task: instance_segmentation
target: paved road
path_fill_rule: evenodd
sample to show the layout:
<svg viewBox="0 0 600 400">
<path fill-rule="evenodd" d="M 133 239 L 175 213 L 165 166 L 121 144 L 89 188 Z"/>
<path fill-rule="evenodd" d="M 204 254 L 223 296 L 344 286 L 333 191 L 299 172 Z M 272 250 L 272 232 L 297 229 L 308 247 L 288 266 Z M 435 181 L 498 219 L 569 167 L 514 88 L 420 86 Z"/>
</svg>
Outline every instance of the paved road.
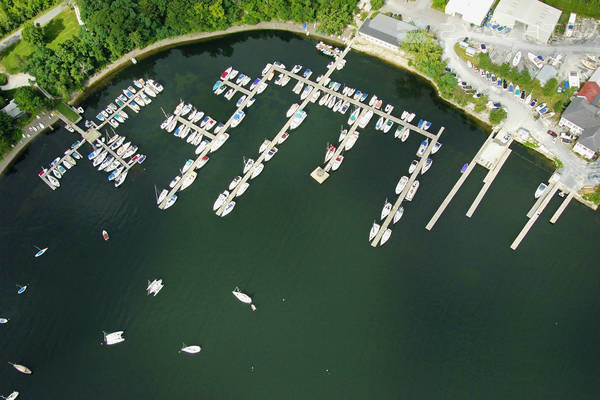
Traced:
<svg viewBox="0 0 600 400">
<path fill-rule="evenodd" d="M 63 11 L 67 6 L 65 3 L 62 3 L 57 6 L 34 20 L 34 23 L 38 23 L 43 26 L 47 24 L 51 20 Z M 0 51 L 7 47 L 21 39 L 22 27 L 0 41 Z"/>
<path fill-rule="evenodd" d="M 562 161 L 564 167 L 561 171 L 561 182 L 572 189 L 577 190 L 584 185 L 597 184 L 600 179 L 588 177 L 599 171 L 578 157 L 566 146 L 559 141 L 555 142 L 546 132 L 549 128 L 558 131 L 549 121 L 533 120 L 533 115 L 527 107 L 513 95 L 500 89 L 481 78 L 479 72 L 467 67 L 466 63 L 455 54 L 454 47 L 455 43 L 465 37 L 484 42 L 501 50 L 518 48 L 527 51 L 546 54 L 557 52 L 569 56 L 575 56 L 592 51 L 600 52 L 600 40 L 596 38 L 573 45 L 573 43 L 561 43 L 553 45 L 536 44 L 519 37 L 517 33 L 508 38 L 504 35 L 495 35 L 487 31 L 477 32 L 459 19 L 430 8 L 431 0 L 420 0 L 408 3 L 404 0 L 387 0 L 383 10 L 402 14 L 405 20 L 417 19 L 426 22 L 439 39 L 444 49 L 443 57 L 448 64 L 457 74 L 460 78 L 482 93 L 486 93 L 491 100 L 499 102 L 507 109 L 508 118 L 503 124 L 508 131 L 514 133 L 521 127 L 527 129 L 537 141 L 543 145 L 545 149 Z"/>
</svg>

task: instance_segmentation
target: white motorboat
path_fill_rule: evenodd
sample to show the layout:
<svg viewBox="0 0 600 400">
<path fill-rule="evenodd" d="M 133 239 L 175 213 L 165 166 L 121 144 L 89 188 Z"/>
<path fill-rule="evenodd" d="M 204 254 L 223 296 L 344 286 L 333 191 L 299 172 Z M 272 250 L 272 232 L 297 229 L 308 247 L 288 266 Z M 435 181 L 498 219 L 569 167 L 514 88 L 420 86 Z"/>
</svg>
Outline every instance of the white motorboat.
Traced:
<svg viewBox="0 0 600 400">
<path fill-rule="evenodd" d="M 253 179 L 257 177 L 262 172 L 264 168 L 264 164 L 263 163 L 259 163 L 255 165 L 255 166 L 250 177 L 250 179 Z"/>
<path fill-rule="evenodd" d="M 194 162 L 193 160 L 189 159 L 188 159 L 182 168 L 181 172 L 184 174 L 191 168 Z"/>
<path fill-rule="evenodd" d="M 402 129 L 404 129 L 404 131 L 401 137 L 401 141 L 404 142 L 407 140 L 410 134 L 410 129 L 407 127 L 406 127 Z"/>
<path fill-rule="evenodd" d="M 542 195 L 546 190 L 548 186 L 548 185 L 544 183 L 540 183 L 540 184 L 536 190 L 535 195 L 535 197 L 536 199 L 542 196 Z"/>
<path fill-rule="evenodd" d="M 339 111 L 343 103 L 343 100 L 341 99 L 339 99 L 335 104 L 332 109 L 335 112 Z"/>
<path fill-rule="evenodd" d="M 265 153 L 264 161 L 268 161 L 276 154 L 278 150 L 276 147 L 272 147 L 267 153 L 266 155 Z"/>
<path fill-rule="evenodd" d="M 381 218 L 379 219 L 383 220 L 390 212 L 392 208 L 392 204 L 386 199 L 386 200 L 381 212 Z"/>
<path fill-rule="evenodd" d="M 9 319 L 5 318 L 0 318 L 0 324 L 4 324 L 8 323 Z"/>
<path fill-rule="evenodd" d="M 332 169 L 333 171 L 337 170 L 340 166 L 344 159 L 344 156 L 340 154 L 333 162 L 332 165 Z"/>
<path fill-rule="evenodd" d="M 244 193 L 247 189 L 249 187 L 249 183 L 248 182 L 244 182 L 238 189 L 236 193 L 236 197 L 238 197 L 244 194 Z"/>
<path fill-rule="evenodd" d="M 32 372 L 29 368 L 23 365 L 18 364 L 10 362 L 9 362 L 16 370 L 24 374 L 30 375 Z"/>
<path fill-rule="evenodd" d="M 122 337 L 124 331 L 117 331 L 109 334 L 103 332 L 104 336 L 104 341 L 106 345 L 111 345 L 123 342 L 126 339 Z"/>
<path fill-rule="evenodd" d="M 291 117 L 295 113 L 299 106 L 297 103 L 293 103 L 295 104 L 292 104 L 286 113 L 286 117 Z"/>
<path fill-rule="evenodd" d="M 388 229 L 385 230 L 380 240 L 379 245 L 380 246 L 381 246 L 387 242 L 391 236 L 392 230 L 388 228 Z"/>
<path fill-rule="evenodd" d="M 421 175 L 428 171 L 431 166 L 433 162 L 434 161 L 430 158 L 427 158 L 426 162 L 423 165 L 421 169 Z"/>
<path fill-rule="evenodd" d="M 215 201 L 213 205 L 213 211 L 215 211 L 219 209 L 223 204 L 228 197 L 229 197 L 230 193 L 228 190 L 226 190 L 220 194 L 219 195 Z"/>
<path fill-rule="evenodd" d="M 246 160 L 244 160 L 243 172 L 244 174 L 248 172 L 252 167 L 254 164 L 254 159 L 250 158 Z"/>
<path fill-rule="evenodd" d="M 360 113 L 360 108 L 358 108 L 354 110 L 348 119 L 348 122 L 347 120 L 348 125 L 352 126 L 357 119 Z"/>
<path fill-rule="evenodd" d="M 184 176 L 179 190 L 183 190 L 190 186 L 195 180 L 197 177 L 197 173 L 193 171 L 191 171 L 191 172 Z"/>
<path fill-rule="evenodd" d="M 406 196 L 406 200 L 411 202 L 418 189 L 419 185 L 419 181 L 417 180 L 415 180 L 411 186 Z"/>
<path fill-rule="evenodd" d="M 344 148 L 347 151 L 351 149 L 354 145 L 359 137 L 359 133 L 360 134 L 358 131 L 354 131 L 347 139 Z"/>
<path fill-rule="evenodd" d="M 155 296 L 161 291 L 164 286 L 162 282 L 162 279 L 156 279 L 152 281 L 153 282 L 148 281 L 147 291 L 147 295 L 153 294 L 151 295 Z"/>
<path fill-rule="evenodd" d="M 322 106 L 326 104 L 328 102 L 330 94 L 326 93 L 320 99 L 318 103 L 318 104 Z"/>
<path fill-rule="evenodd" d="M 236 176 L 230 183 L 228 189 L 231 191 L 237 186 L 242 179 L 242 177 L 240 176 Z"/>
<path fill-rule="evenodd" d="M 436 142 L 433 148 L 432 149 L 431 154 L 433 154 L 437 153 L 442 146 L 442 143 L 440 142 Z"/>
<path fill-rule="evenodd" d="M 321 91 L 320 90 L 316 90 L 316 92 L 315 90 L 311 96 L 310 101 L 310 102 L 314 103 L 318 100 L 320 95 L 321 95 Z"/>
<path fill-rule="evenodd" d="M 211 153 L 217 150 L 228 140 L 229 136 L 229 134 L 225 132 L 220 132 L 215 138 L 211 144 L 211 149 L 210 151 Z"/>
<path fill-rule="evenodd" d="M 266 138 L 260 146 L 259 149 L 259 153 L 263 153 L 268 147 L 271 143 L 271 141 L 267 139 Z"/>
<path fill-rule="evenodd" d="M 177 199 L 177 195 L 175 194 L 173 194 L 167 201 L 162 209 L 166 209 L 165 210 L 172 206 L 176 201 Z"/>
<path fill-rule="evenodd" d="M 184 343 L 183 346 L 180 350 L 180 352 L 184 352 L 190 354 L 195 354 L 201 351 L 201 347 L 196 345 L 188 346 L 187 347 Z"/>
<path fill-rule="evenodd" d="M 240 290 L 237 286 L 232 292 L 233 295 L 241 302 L 246 304 L 250 304 L 251 310 L 255 312 L 256 308 L 252 303 L 252 298 L 246 294 L 240 291 Z"/>
<path fill-rule="evenodd" d="M 115 187 L 119 187 L 125 180 L 128 174 L 128 172 L 127 170 L 123 172 L 115 179 Z"/>
<path fill-rule="evenodd" d="M 197 163 L 196 170 L 197 170 L 201 168 L 208 162 L 210 158 L 207 156 L 203 156 L 198 164 Z"/>
<path fill-rule="evenodd" d="M 426 139 L 421 142 L 421 143 L 416 154 L 419 157 L 423 156 L 429 144 L 429 143 L 428 139 Z"/>
<path fill-rule="evenodd" d="M 386 119 L 382 128 L 382 129 L 384 133 L 388 133 L 391 128 L 393 125 L 393 121 Z"/>
<path fill-rule="evenodd" d="M 198 154 L 202 153 L 208 144 L 209 143 L 207 140 L 203 140 L 197 147 L 195 151 L 195 154 L 200 155 Z"/>
<path fill-rule="evenodd" d="M 324 162 L 326 163 L 331 159 L 334 154 L 336 150 L 336 147 L 332 145 L 331 145 L 327 148 L 325 156 L 325 160 Z"/>
<path fill-rule="evenodd" d="M 245 115 L 244 111 L 240 110 L 237 110 L 234 115 L 231 123 L 231 127 L 237 127 L 245 117 Z"/>
<path fill-rule="evenodd" d="M 418 160 L 413 160 L 410 165 L 408 170 L 410 175 L 416 168 L 419 162 Z"/>
<path fill-rule="evenodd" d="M 407 116 L 410 114 L 405 110 L 404 109 L 401 115 L 401 120 L 405 121 L 404 120 L 408 117 Z"/>
<path fill-rule="evenodd" d="M 168 193 L 168 190 L 164 189 L 163 189 L 160 194 L 160 195 L 157 196 L 157 204 L 159 204 L 163 202 L 163 201 L 166 197 Z"/>
<path fill-rule="evenodd" d="M 15 391 L 12 392 L 12 393 L 5 397 L 6 396 L 0 396 L 1 397 L 5 400 L 14 400 L 19 396 L 19 392 Z"/>
<path fill-rule="evenodd" d="M 284 132 L 280 138 L 278 140 L 278 144 L 282 144 L 289 136 L 289 133 L 288 132 Z"/>
<path fill-rule="evenodd" d="M 368 104 L 369 106 L 373 106 L 377 101 L 378 100 L 376 95 L 372 95 L 371 99 L 370 99 Z"/>
<path fill-rule="evenodd" d="M 402 207 L 400 207 L 396 212 L 394 215 L 393 220 L 393 222 L 394 224 L 398 222 L 402 217 L 404 212 L 404 208 Z"/>
<path fill-rule="evenodd" d="M 169 187 L 172 188 L 174 188 L 177 183 L 181 178 L 181 176 L 177 176 L 169 183 Z"/>
<path fill-rule="evenodd" d="M 416 115 L 415 113 L 410 113 L 407 118 L 406 121 L 408 122 L 412 122 L 413 118 L 414 119 Z"/>
<path fill-rule="evenodd" d="M 304 120 L 306 118 L 307 114 L 304 110 L 299 110 L 292 119 L 290 123 L 290 129 L 294 129 L 298 127 Z"/>
<path fill-rule="evenodd" d="M 236 204 L 236 202 L 234 200 L 227 204 L 227 205 L 220 216 L 223 217 L 229 214 L 234 208 Z"/>
<path fill-rule="evenodd" d="M 364 129 L 371 119 L 373 115 L 373 111 L 372 110 L 368 110 L 360 119 L 359 122 L 359 126 Z"/>
<path fill-rule="evenodd" d="M 369 234 L 369 241 L 372 241 L 379 231 L 381 226 L 374 221 Z"/>
<path fill-rule="evenodd" d="M 406 185 L 409 180 L 410 179 L 406 176 L 402 176 L 398 182 L 396 187 L 395 189 L 395 193 L 399 195 L 402 191 Z"/>
<path fill-rule="evenodd" d="M 520 62 L 522 56 L 522 52 L 520 51 L 518 51 L 515 55 L 512 61 L 512 63 L 513 67 L 517 67 Z"/>
<path fill-rule="evenodd" d="M 382 116 L 380 116 L 376 123 L 375 129 L 377 130 L 381 130 L 383 127 L 384 121 L 384 117 Z"/>
<path fill-rule="evenodd" d="M 348 130 L 346 129 L 344 129 L 340 131 L 340 134 L 338 140 L 340 142 L 342 142 L 346 136 L 348 132 Z"/>
</svg>

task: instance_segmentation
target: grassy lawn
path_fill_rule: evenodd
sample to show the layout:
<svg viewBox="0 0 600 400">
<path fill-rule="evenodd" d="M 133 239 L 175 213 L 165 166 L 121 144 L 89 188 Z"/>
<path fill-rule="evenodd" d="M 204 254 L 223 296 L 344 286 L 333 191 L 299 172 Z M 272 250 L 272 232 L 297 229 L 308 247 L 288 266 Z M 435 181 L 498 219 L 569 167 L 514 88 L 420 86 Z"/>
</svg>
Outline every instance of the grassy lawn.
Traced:
<svg viewBox="0 0 600 400">
<path fill-rule="evenodd" d="M 79 25 L 73 11 L 69 10 L 65 10 L 51 21 L 45 28 L 47 46 L 55 50 L 59 44 L 77 34 L 79 30 Z M 35 51 L 33 46 L 21 40 L 3 51 L 0 55 L 0 64 L 5 68 L 8 73 L 13 74 L 20 72 L 26 58 Z"/>
<path fill-rule="evenodd" d="M 20 72 L 25 60 L 34 50 L 33 46 L 23 41 L 19 41 L 5 49 L 0 54 L 0 63 L 5 69 L 8 73 L 13 74 Z"/>
<path fill-rule="evenodd" d="M 580 15 L 590 17 L 596 18 L 600 18 L 600 9 L 597 5 L 597 2 L 586 0 L 541 0 L 545 3 L 569 13 L 574 12 Z"/>
<path fill-rule="evenodd" d="M 49 48 L 56 49 L 59 44 L 78 34 L 80 26 L 73 11 L 69 10 L 65 10 L 46 25 L 45 29 L 47 45 Z"/>
<path fill-rule="evenodd" d="M 68 119 L 72 121 L 73 122 L 75 122 L 80 119 L 80 116 L 72 110 L 69 106 L 62 102 L 58 104 L 57 103 L 56 110 L 59 112 Z"/>
</svg>

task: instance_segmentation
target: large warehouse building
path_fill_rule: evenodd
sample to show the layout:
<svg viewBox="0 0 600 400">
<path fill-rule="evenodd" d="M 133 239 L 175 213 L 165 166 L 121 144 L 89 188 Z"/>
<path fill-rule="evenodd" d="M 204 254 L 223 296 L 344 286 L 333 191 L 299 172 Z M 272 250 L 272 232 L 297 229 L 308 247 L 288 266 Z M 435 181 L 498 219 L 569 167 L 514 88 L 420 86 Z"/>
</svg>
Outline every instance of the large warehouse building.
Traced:
<svg viewBox="0 0 600 400">
<path fill-rule="evenodd" d="M 524 25 L 526 29 L 525 34 L 527 38 L 543 43 L 548 41 L 553 32 L 561 14 L 561 10 L 555 8 L 536 0 L 500 0 L 494 12 L 492 21 L 497 24 L 513 28 L 518 24 Z"/>
<path fill-rule="evenodd" d="M 482 25 L 483 21 L 490 9 L 494 1 L 495 0 L 450 0 L 445 7 L 445 14 L 461 17 L 465 21 L 478 26 Z"/>
</svg>

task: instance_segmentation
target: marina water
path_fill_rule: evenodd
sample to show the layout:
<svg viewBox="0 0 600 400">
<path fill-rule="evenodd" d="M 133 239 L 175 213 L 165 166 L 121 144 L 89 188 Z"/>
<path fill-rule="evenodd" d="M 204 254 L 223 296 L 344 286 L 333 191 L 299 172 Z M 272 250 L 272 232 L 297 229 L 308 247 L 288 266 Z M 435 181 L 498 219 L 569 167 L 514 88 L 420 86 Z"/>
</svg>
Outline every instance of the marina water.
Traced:
<svg viewBox="0 0 600 400">
<path fill-rule="evenodd" d="M 472 219 L 464 215 L 479 190 L 485 171 L 478 166 L 431 233 L 424 226 L 488 134 L 481 127 L 437 99 L 431 87 L 421 79 L 368 56 L 350 52 L 346 67 L 331 77 L 394 104 L 396 116 L 405 108 L 432 122 L 432 132 L 446 126 L 432 169 L 421 178 L 421 187 L 384 247 L 373 249 L 367 239 L 371 225 L 414 157 L 420 138 L 414 132 L 405 144 L 368 126 L 340 168 L 321 186 L 308 176 L 322 161 L 327 143 L 334 144 L 347 117 L 310 103 L 306 121 L 291 135 L 226 218 L 218 218 L 210 209 L 216 197 L 242 169 L 242 156 L 255 157 L 261 142 L 281 129 L 289 105 L 298 100 L 288 84 L 284 89 L 270 84 L 226 142 L 167 212 L 156 208 L 154 186 L 163 189 L 193 153 L 194 147 L 160 130 L 161 107 L 170 112 L 182 98 L 222 122 L 232 115 L 237 94 L 230 103 L 210 91 L 220 72 L 230 65 L 255 78 L 267 62 L 278 60 L 289 66 L 301 64 L 320 74 L 331 59 L 314 50 L 315 42 L 284 33 L 263 32 L 238 35 L 173 49 L 149 57 L 115 75 L 83 104 L 89 120 L 138 76 L 156 78 L 166 90 L 116 131 L 138 144 L 149 159 L 129 172 L 128 180 L 117 190 L 84 159 L 68 172 L 54 192 L 36 177 L 40 167 L 64 152 L 77 137 L 61 128 L 36 140 L 13 167 L 0 178 L 0 253 L 0 316 L 11 320 L 0 328 L 0 352 L 5 370 L 0 375 L 0 393 L 18 390 L 24 398 L 51 399 L 225 399 L 243 396 L 250 399 L 454 399 L 559 398 L 590 399 L 598 397 L 600 273 L 594 258 L 599 217 L 587 208 L 573 202 L 555 226 L 546 222 L 562 200 L 556 196 L 516 253 L 508 247 L 525 222 L 537 185 L 552 174 L 551 166 L 517 145 Z M 253 313 L 231 295 L 236 285 L 252 296 L 258 309 Z M 124 330 L 125 343 L 102 347 L 102 331 Z M 146 297 L 146 281 L 161 277 L 166 285 L 157 297 Z M 23 364 L 34 370 L 30 377 L 15 372 L 7 361 Z M 199 355 L 177 353 L 182 344 L 203 346 Z M 50 248 L 44 256 L 34 259 L 35 245 Z M 17 296 L 15 284 L 29 285 L 26 293 Z M 110 241 L 101 240 L 101 229 L 109 231 Z"/>
</svg>

